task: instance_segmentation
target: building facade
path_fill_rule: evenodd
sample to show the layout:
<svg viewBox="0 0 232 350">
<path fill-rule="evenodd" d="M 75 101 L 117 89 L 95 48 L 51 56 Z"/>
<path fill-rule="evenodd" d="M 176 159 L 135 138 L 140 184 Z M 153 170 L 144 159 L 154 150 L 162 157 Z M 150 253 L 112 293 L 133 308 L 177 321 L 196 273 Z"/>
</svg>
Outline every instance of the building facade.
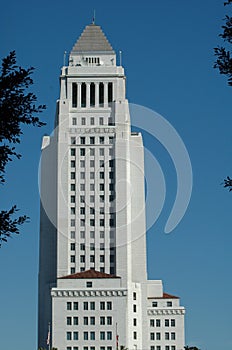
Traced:
<svg viewBox="0 0 232 350">
<path fill-rule="evenodd" d="M 60 350 L 110 350 L 122 348 L 148 350 L 182 350 L 184 346 L 184 308 L 180 306 L 179 298 L 163 292 L 162 281 L 157 280 L 153 281 L 147 279 L 144 173 L 143 144 L 141 133 L 131 133 L 130 116 L 125 86 L 126 79 L 123 67 L 116 64 L 116 54 L 99 26 L 93 23 L 86 27 L 70 53 L 68 66 L 62 67 L 60 79 L 60 97 L 58 101 L 54 134 L 43 138 L 41 164 L 40 264 L 39 269 L 39 326 L 38 345 L 45 348 L 49 323 L 51 327 L 50 344 Z"/>
</svg>

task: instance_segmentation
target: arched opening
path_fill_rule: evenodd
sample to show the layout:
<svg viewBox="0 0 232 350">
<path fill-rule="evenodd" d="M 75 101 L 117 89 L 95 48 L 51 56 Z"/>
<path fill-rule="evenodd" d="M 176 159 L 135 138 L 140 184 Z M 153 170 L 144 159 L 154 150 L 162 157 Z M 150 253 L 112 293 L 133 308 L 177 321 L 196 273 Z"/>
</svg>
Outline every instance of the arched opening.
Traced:
<svg viewBox="0 0 232 350">
<path fill-rule="evenodd" d="M 99 106 L 102 107 L 104 106 L 104 84 L 101 82 L 99 85 Z"/>
<path fill-rule="evenodd" d="M 95 106 L 95 85 L 96 84 L 92 83 L 90 85 L 90 106 L 93 107 Z"/>
<path fill-rule="evenodd" d="M 87 84 L 83 83 L 81 85 L 81 107 L 86 107 L 86 85 Z"/>
</svg>

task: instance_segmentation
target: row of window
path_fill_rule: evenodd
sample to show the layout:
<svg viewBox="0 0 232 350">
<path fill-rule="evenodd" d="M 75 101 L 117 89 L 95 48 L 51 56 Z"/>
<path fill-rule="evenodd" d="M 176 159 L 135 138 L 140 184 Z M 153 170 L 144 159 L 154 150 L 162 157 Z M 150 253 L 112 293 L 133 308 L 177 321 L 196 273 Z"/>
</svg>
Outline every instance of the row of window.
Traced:
<svg viewBox="0 0 232 350">
<path fill-rule="evenodd" d="M 112 340 L 112 332 L 110 331 L 105 331 L 107 332 L 101 331 L 99 333 L 99 340 Z M 84 331 L 83 334 L 83 340 L 96 340 L 96 336 L 95 331 L 89 331 L 91 332 Z M 74 332 L 69 331 L 67 332 L 66 333 L 66 339 L 69 340 L 79 340 L 79 333 L 78 331 L 74 331 Z"/>
<path fill-rule="evenodd" d="M 91 156 L 95 156 L 95 148 L 80 148 L 79 151 L 81 157 L 87 155 L 85 154 L 89 154 Z M 104 156 L 105 154 L 106 149 L 104 148 L 99 148 L 99 154 L 100 156 Z M 76 156 L 76 148 L 70 148 L 70 155 L 72 156 Z M 109 155 L 113 155 L 113 148 L 109 148 Z"/>
<path fill-rule="evenodd" d="M 167 307 L 172 307 L 173 304 L 172 301 L 167 301 L 166 304 Z M 152 307 L 158 307 L 158 302 L 157 301 L 153 301 L 152 303 Z"/>
<path fill-rule="evenodd" d="M 99 225 L 100 227 L 104 227 L 105 225 L 105 219 L 99 219 Z M 115 225 L 115 220 L 113 219 L 109 219 L 109 227 L 114 227 Z M 71 219 L 70 221 L 70 225 L 71 227 L 75 227 L 76 225 L 76 221 L 75 219 Z M 97 220 L 93 219 L 90 219 L 89 221 L 89 225 L 91 226 L 95 226 L 96 222 L 95 221 Z M 86 225 L 86 220 L 84 219 L 80 219 L 80 226 L 83 227 Z"/>
<path fill-rule="evenodd" d="M 86 256 L 84 255 L 80 255 L 80 263 L 85 263 L 86 261 Z M 95 256 L 93 255 L 89 255 L 91 256 L 88 256 L 90 263 L 95 263 Z M 75 263 L 76 261 L 76 257 L 75 255 L 71 255 L 70 257 L 70 261 L 71 263 Z M 100 263 L 104 263 L 105 261 L 105 257 L 104 255 L 100 255 L 99 257 L 99 261 Z M 110 263 L 114 263 L 115 257 L 114 255 L 110 255 Z"/>
<path fill-rule="evenodd" d="M 71 180 L 75 180 L 76 178 L 76 174 L 75 172 L 71 172 L 70 174 Z M 100 179 L 104 179 L 105 177 L 105 172 L 99 172 L 99 177 Z M 90 179 L 94 179 L 95 177 L 95 173 L 93 172 L 91 172 L 89 173 Z M 80 179 L 85 179 L 85 172 L 80 172 Z M 109 179 L 114 179 L 114 172 L 109 172 Z"/>
<path fill-rule="evenodd" d="M 177 320 L 174 319 L 165 319 L 164 322 L 164 326 L 167 327 L 172 326 L 170 327 L 175 327 L 176 323 L 175 321 Z M 153 327 L 161 327 L 161 320 L 159 319 L 150 319 L 150 326 Z"/>
<path fill-rule="evenodd" d="M 81 136 L 80 138 L 79 136 L 79 144 L 83 145 L 88 144 L 92 145 L 97 143 L 98 142 L 100 144 L 113 144 L 114 137 L 113 136 L 109 136 L 108 138 L 104 136 L 94 137 L 96 136 L 85 137 Z M 78 141 L 77 143 L 78 138 L 76 137 L 71 137 L 71 145 L 78 144 Z M 108 139 L 108 143 L 107 141 Z"/>
<path fill-rule="evenodd" d="M 174 345 L 171 346 L 167 345 L 166 345 L 164 349 L 167 350 L 176 350 L 176 346 Z M 161 350 L 161 346 L 159 345 L 155 346 L 151 345 L 153 346 L 150 346 L 150 350 Z"/>
<path fill-rule="evenodd" d="M 104 107 L 104 104 L 105 96 L 109 95 L 107 99 L 109 104 L 113 101 L 113 85 L 110 81 L 107 85 L 102 82 L 98 84 L 93 83 L 93 82 L 88 85 L 85 82 L 81 83 L 80 92 L 80 99 L 81 105 L 80 107 L 84 108 L 87 106 L 87 102 L 89 103 L 90 107 L 94 107 L 98 103 L 100 107 Z M 78 84 L 76 83 L 72 83 L 72 107 L 74 108 L 78 107 Z M 87 88 L 89 88 L 89 101 L 87 101 Z M 98 88 L 98 102 L 96 99 L 96 88 Z"/>
<path fill-rule="evenodd" d="M 99 167 L 104 167 L 106 163 L 110 168 L 114 167 L 114 160 L 112 159 L 108 161 L 100 160 L 99 161 Z M 80 160 L 79 165 L 82 169 L 83 168 L 86 166 L 86 161 L 84 160 Z M 71 168 L 75 168 L 76 166 L 76 162 L 75 160 L 71 160 L 70 163 Z M 95 160 L 90 160 L 89 162 L 89 166 L 91 167 L 95 167 Z"/>
<path fill-rule="evenodd" d="M 103 207 L 97 208 L 97 210 L 93 207 L 89 207 L 89 214 L 91 215 L 95 215 L 96 212 L 102 215 L 106 214 L 105 213 L 105 208 Z M 80 215 L 85 215 L 86 213 L 86 207 L 81 207 L 79 208 L 80 212 Z M 76 214 L 76 208 L 74 207 L 70 207 L 70 214 Z M 110 216 L 115 215 L 114 208 L 112 207 L 110 207 L 110 212 L 109 214 Z M 112 192 L 114 188 L 114 184 L 110 183 L 112 184 L 109 184 L 109 188 Z M 99 184 L 104 186 L 99 186 L 101 189 L 105 188 L 104 184 Z M 93 191 L 94 186 L 90 186 L 90 189 Z M 80 188 L 82 191 L 84 187 L 80 186 Z M 70 186 L 72 187 L 70 188 L 76 188 L 74 187 Z M 91 184 L 89 185 L 93 185 L 95 184 Z"/>
<path fill-rule="evenodd" d="M 164 334 L 164 339 L 167 340 L 174 340 L 176 339 L 176 335 L 175 332 L 170 332 L 172 333 L 166 332 Z M 153 333 L 155 332 L 151 332 L 150 335 L 150 340 L 161 340 L 161 333 L 159 332 Z"/>
<path fill-rule="evenodd" d="M 95 231 L 90 231 L 89 233 L 89 237 L 93 239 L 94 239 L 96 234 Z M 84 231 L 80 231 L 80 237 L 81 239 L 85 239 L 86 235 L 86 232 Z M 75 231 L 70 231 L 70 237 L 71 239 L 75 239 L 76 236 Z M 103 239 L 105 238 L 105 233 L 104 231 L 100 231 L 99 234 L 100 238 Z M 113 239 L 115 235 L 114 231 L 110 231 L 109 234 L 110 238 Z"/>
<path fill-rule="evenodd" d="M 79 244 L 80 248 L 81 251 L 85 251 L 86 250 L 86 246 L 85 243 L 81 243 Z M 74 243 L 70 243 L 70 249 L 71 251 L 75 251 L 76 249 L 76 244 Z M 90 250 L 95 251 L 93 250 L 97 250 L 96 249 L 95 243 L 90 243 L 89 246 Z M 100 243 L 99 248 L 99 249 L 103 251 L 104 249 L 105 251 L 105 245 L 104 243 Z"/>
<path fill-rule="evenodd" d="M 104 317 L 106 316 L 100 316 L 99 321 L 100 322 L 96 322 L 96 318 L 94 316 L 88 317 L 84 316 L 86 317 L 83 317 L 83 321 L 82 324 L 85 325 L 96 325 L 97 323 L 100 325 L 112 325 L 112 317 L 110 316 Z M 76 316 L 72 317 L 68 316 L 66 319 L 66 324 L 70 326 L 74 325 L 78 325 L 79 323 L 79 318 Z"/>
<path fill-rule="evenodd" d="M 113 275 L 115 274 L 115 268 L 114 266 L 110 266 L 110 269 L 105 271 L 105 268 L 103 267 L 98 268 L 99 271 L 103 273 L 105 273 L 103 272 L 109 273 Z M 79 268 L 81 269 L 77 270 L 73 267 L 71 267 L 70 272 L 70 274 L 73 274 L 77 272 L 78 271 L 82 272 L 85 271 L 86 271 L 86 267 L 81 267 Z M 95 270 L 95 267 L 94 266 L 90 266 L 90 269 Z"/>
<path fill-rule="evenodd" d="M 94 203 L 97 196 L 91 195 L 89 197 L 89 201 L 90 203 Z M 101 203 L 105 203 L 105 197 L 107 197 L 103 195 L 99 195 L 99 202 Z M 114 201 L 115 197 L 115 191 L 114 194 L 110 194 L 108 198 L 109 198 L 109 202 L 110 202 Z M 70 198 L 70 202 L 72 203 L 76 203 L 76 197 L 75 195 L 71 195 Z M 86 203 L 86 200 L 84 195 L 80 195 L 79 200 L 80 198 L 80 203 Z M 95 226 L 94 224 L 90 224 L 90 226 Z M 105 225 L 101 225 L 99 226 L 103 226 Z"/>
<path fill-rule="evenodd" d="M 112 303 L 111 301 L 103 302 L 105 301 L 100 301 L 99 305 L 99 309 L 102 310 L 112 310 Z M 89 302 L 83 302 L 83 310 L 95 310 L 95 304 L 98 304 L 93 301 Z M 79 306 L 79 303 L 77 302 L 67 302 L 66 305 L 67 310 L 78 310 Z"/>
<path fill-rule="evenodd" d="M 80 124 L 81 126 L 90 125 L 94 125 L 101 126 L 103 125 L 112 126 L 114 125 L 112 117 L 106 118 L 102 117 L 98 117 L 98 119 L 94 117 L 87 118 L 85 117 L 81 117 L 80 120 Z M 73 117 L 72 120 L 72 125 L 74 125 L 74 126 L 78 124 L 79 118 Z"/>
</svg>

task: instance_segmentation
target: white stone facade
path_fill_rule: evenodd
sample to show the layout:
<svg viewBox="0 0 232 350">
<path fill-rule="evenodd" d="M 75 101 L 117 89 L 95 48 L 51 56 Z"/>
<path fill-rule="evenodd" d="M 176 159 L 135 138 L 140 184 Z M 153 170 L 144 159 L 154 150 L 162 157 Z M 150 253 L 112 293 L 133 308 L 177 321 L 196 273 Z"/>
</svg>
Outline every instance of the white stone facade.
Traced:
<svg viewBox="0 0 232 350">
<path fill-rule="evenodd" d="M 42 145 L 41 176 L 41 218 L 40 241 L 39 304 L 39 337 L 38 344 L 45 347 L 49 323 L 51 323 L 51 344 L 59 350 L 113 350 L 124 346 L 129 349 L 146 350 L 182 350 L 184 346 L 184 308 L 179 305 L 179 298 L 163 293 L 162 281 L 148 281 L 146 267 L 146 234 L 144 188 L 144 168 L 142 135 L 138 133 L 131 133 L 129 109 L 125 94 L 125 79 L 124 69 L 116 64 L 116 55 L 99 26 L 94 24 L 87 26 L 70 53 L 69 65 L 62 68 L 60 80 L 60 98 L 57 103 L 56 128 L 52 137 L 45 136 Z"/>
</svg>

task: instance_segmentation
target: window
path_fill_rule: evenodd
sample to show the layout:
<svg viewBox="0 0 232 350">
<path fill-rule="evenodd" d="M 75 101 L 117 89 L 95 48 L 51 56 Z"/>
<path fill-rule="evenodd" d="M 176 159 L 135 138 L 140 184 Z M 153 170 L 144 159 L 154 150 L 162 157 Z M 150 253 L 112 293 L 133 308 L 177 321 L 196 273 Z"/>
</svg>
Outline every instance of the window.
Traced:
<svg viewBox="0 0 232 350">
<path fill-rule="evenodd" d="M 175 332 L 171 332 L 171 340 L 175 340 Z"/>
<path fill-rule="evenodd" d="M 154 319 L 150 319 L 150 326 L 153 327 L 154 327 L 155 324 Z"/>
<path fill-rule="evenodd" d="M 172 307 L 172 302 L 171 301 L 167 301 L 167 307 Z"/>
<path fill-rule="evenodd" d="M 82 243 L 80 245 L 80 250 L 85 250 L 85 245 L 86 244 Z"/>
<path fill-rule="evenodd" d="M 70 250 L 74 251 L 75 249 L 75 243 L 71 243 L 70 246 Z"/>
<path fill-rule="evenodd" d="M 113 139 L 114 139 L 111 135 L 109 138 L 109 144 L 113 144 Z"/>
<path fill-rule="evenodd" d="M 76 138 L 75 137 L 71 137 L 71 144 L 76 144 Z"/>
<path fill-rule="evenodd" d="M 90 231 L 90 238 L 94 238 L 93 239 L 95 238 L 95 232 L 94 231 Z"/>
<path fill-rule="evenodd" d="M 112 82 L 109 82 L 108 85 L 108 104 L 112 103 L 113 99 L 113 86 Z"/>
<path fill-rule="evenodd" d="M 103 117 L 100 117 L 99 120 L 99 125 L 103 125 L 103 121 L 104 121 Z"/>
<path fill-rule="evenodd" d="M 85 172 L 81 172 L 80 174 L 80 178 L 83 179 L 85 179 Z"/>
<path fill-rule="evenodd" d="M 104 214 L 104 207 L 100 207 L 100 211 L 99 209 L 100 213 L 100 214 Z"/>
<path fill-rule="evenodd" d="M 110 301 L 108 302 L 107 303 L 107 310 L 112 310 L 112 302 Z"/>
<path fill-rule="evenodd" d="M 80 207 L 80 213 L 81 215 L 85 215 L 85 207 Z"/>
<path fill-rule="evenodd" d="M 75 179 L 75 172 L 71 172 L 70 176 L 72 178 L 70 179 Z"/>
<path fill-rule="evenodd" d="M 171 348 L 169 346 L 165 346 L 165 350 L 169 350 Z"/>
<path fill-rule="evenodd" d="M 136 292 L 133 292 L 133 300 L 136 300 Z"/>
<path fill-rule="evenodd" d="M 155 301 L 152 302 L 152 307 L 157 307 L 158 305 L 159 304 Z"/>
<path fill-rule="evenodd" d="M 71 340 L 72 338 L 72 333 L 70 332 L 66 332 L 66 338 L 67 340 Z"/>
<path fill-rule="evenodd" d="M 86 120 L 83 116 L 81 119 L 81 125 L 86 125 Z"/>
<path fill-rule="evenodd" d="M 90 250 L 95 250 L 95 246 L 94 243 L 90 243 Z"/>
<path fill-rule="evenodd" d="M 161 346 L 156 346 L 156 350 L 161 350 Z"/>
<path fill-rule="evenodd" d="M 113 172 L 109 172 L 109 178 L 112 179 L 114 178 L 114 173 Z"/>
<path fill-rule="evenodd" d="M 112 325 L 112 318 L 113 317 L 109 316 L 107 318 L 107 325 Z"/>
<path fill-rule="evenodd" d="M 109 167 L 114 167 L 114 159 L 110 159 L 112 160 L 109 160 Z"/>
<path fill-rule="evenodd" d="M 70 224 L 71 227 L 74 227 L 75 225 L 75 219 L 71 219 Z"/>
<path fill-rule="evenodd" d="M 101 316 L 100 319 L 100 325 L 105 325 L 105 317 Z"/>
<path fill-rule="evenodd" d="M 165 327 L 169 327 L 169 320 L 167 319 L 165 319 Z"/>
<path fill-rule="evenodd" d="M 100 226 L 104 226 L 104 219 L 100 219 Z"/>
<path fill-rule="evenodd" d="M 100 148 L 99 150 L 99 154 L 100 156 L 104 156 L 104 148 Z"/>
<path fill-rule="evenodd" d="M 85 220 L 80 220 L 80 226 L 83 227 L 85 226 Z"/>
<path fill-rule="evenodd" d="M 86 85 L 87 84 L 83 83 L 81 85 L 81 107 L 84 107 L 82 108 L 86 107 Z"/>
<path fill-rule="evenodd" d="M 90 148 L 90 156 L 94 156 L 95 154 L 95 149 L 94 148 Z"/>
<path fill-rule="evenodd" d="M 95 317 L 91 316 L 90 319 L 90 325 L 95 325 Z"/>
<path fill-rule="evenodd" d="M 88 317 L 83 317 L 83 323 L 84 325 L 88 325 Z"/>
<path fill-rule="evenodd" d="M 80 156 L 85 156 L 85 148 L 80 148 Z"/>
<path fill-rule="evenodd" d="M 171 319 L 171 326 L 174 327 L 175 327 L 175 319 Z"/>
<path fill-rule="evenodd" d="M 70 234 L 71 239 L 75 239 L 75 231 L 71 231 Z"/>
<path fill-rule="evenodd" d="M 150 346 L 150 350 L 155 350 L 155 346 Z"/>
<path fill-rule="evenodd" d="M 100 172 L 99 175 L 100 179 L 104 179 L 104 172 Z"/>
<path fill-rule="evenodd" d="M 83 240 L 85 237 L 85 231 L 80 231 L 80 236 Z"/>
<path fill-rule="evenodd" d="M 157 332 L 159 333 L 156 333 L 156 340 L 161 340 L 161 333 Z"/>
<path fill-rule="evenodd" d="M 90 120 L 90 125 L 94 125 L 94 117 L 91 117 Z"/>
<path fill-rule="evenodd" d="M 96 184 L 92 183 L 90 185 L 90 191 L 94 191 L 95 189 L 95 185 Z"/>
<path fill-rule="evenodd" d="M 112 254 L 110 254 L 110 263 L 114 263 L 115 256 Z"/>
<path fill-rule="evenodd" d="M 165 340 L 169 340 L 169 333 L 167 332 L 165 332 Z"/>
<path fill-rule="evenodd" d="M 135 317 L 133 320 L 133 326 L 137 326 L 137 319 Z"/>
<path fill-rule="evenodd" d="M 95 144 L 95 137 L 90 137 L 90 144 Z"/>
<path fill-rule="evenodd" d="M 71 215 L 74 215 L 75 213 L 75 207 L 71 207 L 70 210 Z"/>
<path fill-rule="evenodd" d="M 104 160 L 100 160 L 99 162 L 99 166 L 102 167 L 104 167 Z"/>
<path fill-rule="evenodd" d="M 109 155 L 112 156 L 113 156 L 113 148 L 110 148 L 109 151 Z"/>
<path fill-rule="evenodd" d="M 78 333 L 79 332 L 75 331 L 73 333 L 73 340 L 78 340 Z"/>
<path fill-rule="evenodd" d="M 90 219 L 90 226 L 95 226 L 95 220 L 94 219 Z"/>
<path fill-rule="evenodd" d="M 73 308 L 74 310 L 78 310 L 78 302 L 74 302 L 73 304 Z"/>
<path fill-rule="evenodd" d="M 114 227 L 114 219 L 110 219 L 109 221 L 109 225 L 110 227 Z"/>
<path fill-rule="evenodd" d="M 84 160 L 80 160 L 80 167 L 83 168 L 85 167 L 85 161 Z"/>
<path fill-rule="evenodd" d="M 75 108 L 77 107 L 77 83 L 72 83 L 72 107 Z"/>
<path fill-rule="evenodd" d="M 102 136 L 100 137 L 99 138 L 99 142 L 100 144 L 104 144 L 104 137 Z"/>
<path fill-rule="evenodd" d="M 83 338 L 84 340 L 88 340 L 88 332 L 84 332 L 83 334 Z"/>
<path fill-rule="evenodd" d="M 78 317 L 76 316 L 74 317 L 73 318 L 73 325 L 78 325 Z"/>
<path fill-rule="evenodd" d="M 75 203 L 75 196 L 73 194 L 70 198 L 70 202 L 73 203 Z"/>
<path fill-rule="evenodd" d="M 171 350 L 176 350 L 176 346 L 174 345 L 175 346 L 171 346 Z"/>
<path fill-rule="evenodd" d="M 81 145 L 85 144 L 85 137 L 80 137 L 80 144 L 83 144 Z"/>
<path fill-rule="evenodd" d="M 66 305 L 67 310 L 72 310 L 72 303 L 71 302 L 67 302 Z"/>
<path fill-rule="evenodd" d="M 75 255 L 71 255 L 70 258 L 71 263 L 75 263 Z"/>
<path fill-rule="evenodd" d="M 84 302 L 83 304 L 83 308 L 84 310 L 88 310 L 88 302 Z"/>
<path fill-rule="evenodd" d="M 95 256 L 94 255 L 90 255 L 90 262 L 93 263 L 95 262 Z"/>
<path fill-rule="evenodd" d="M 94 201 L 94 197 L 95 199 L 94 195 L 90 195 L 90 202 L 93 203 Z"/>
<path fill-rule="evenodd" d="M 136 305 L 133 305 L 133 311 L 136 312 Z"/>
<path fill-rule="evenodd" d="M 81 195 L 80 198 L 80 203 L 85 203 L 85 196 Z"/>
<path fill-rule="evenodd" d="M 107 340 L 112 340 L 112 333 L 113 332 L 109 331 L 107 333 Z"/>
<path fill-rule="evenodd" d="M 104 84 L 101 82 L 99 85 L 99 106 L 102 107 L 104 106 Z"/>
<path fill-rule="evenodd" d="M 95 106 L 95 85 L 96 84 L 92 83 L 90 85 L 90 106 L 93 107 Z"/>
<path fill-rule="evenodd" d="M 95 161 L 94 160 L 90 160 L 90 167 L 94 167 L 95 165 Z"/>
<path fill-rule="evenodd" d="M 94 172 L 90 172 L 90 179 L 94 179 Z"/>
<path fill-rule="evenodd" d="M 100 332 L 100 340 L 105 340 L 105 332 Z"/>
<path fill-rule="evenodd" d="M 95 340 L 95 332 L 91 331 L 90 334 L 90 340 Z"/>
<path fill-rule="evenodd" d="M 155 340 L 155 333 L 151 332 L 153 333 L 150 333 L 150 340 Z"/>
<path fill-rule="evenodd" d="M 105 243 L 100 243 L 100 250 L 104 250 L 105 249 L 104 244 Z"/>
<path fill-rule="evenodd" d="M 134 330 L 133 335 L 134 340 L 138 339 L 137 338 L 137 331 L 136 333 Z"/>
<path fill-rule="evenodd" d="M 105 302 L 100 302 L 100 310 L 105 310 Z"/>
<path fill-rule="evenodd" d="M 76 149 L 75 148 L 71 148 L 70 151 L 71 156 L 75 156 L 76 154 Z"/>
<path fill-rule="evenodd" d="M 71 267 L 70 272 L 70 274 L 74 274 L 75 272 L 75 268 L 73 267 Z"/>
<path fill-rule="evenodd" d="M 80 255 L 80 261 L 81 263 L 85 263 L 85 255 Z"/>
<path fill-rule="evenodd" d="M 104 263 L 105 260 L 104 257 L 105 259 L 104 255 L 100 255 L 100 263 Z"/>
<path fill-rule="evenodd" d="M 92 302 L 90 302 L 90 310 L 95 310 L 95 302 L 92 301 Z M 92 287 L 92 282 L 89 282 L 89 283 L 91 283 L 91 287 Z M 87 282 L 88 283 L 88 282 Z M 88 287 L 88 286 L 87 286 Z"/>
<path fill-rule="evenodd" d="M 156 327 L 161 327 L 161 320 L 160 319 L 156 319 Z"/>
<path fill-rule="evenodd" d="M 104 201 L 104 195 L 100 195 L 99 198 L 101 203 L 105 202 Z"/>
<path fill-rule="evenodd" d="M 70 347 L 66 347 L 66 350 L 72 350 L 72 348 Z"/>
</svg>

